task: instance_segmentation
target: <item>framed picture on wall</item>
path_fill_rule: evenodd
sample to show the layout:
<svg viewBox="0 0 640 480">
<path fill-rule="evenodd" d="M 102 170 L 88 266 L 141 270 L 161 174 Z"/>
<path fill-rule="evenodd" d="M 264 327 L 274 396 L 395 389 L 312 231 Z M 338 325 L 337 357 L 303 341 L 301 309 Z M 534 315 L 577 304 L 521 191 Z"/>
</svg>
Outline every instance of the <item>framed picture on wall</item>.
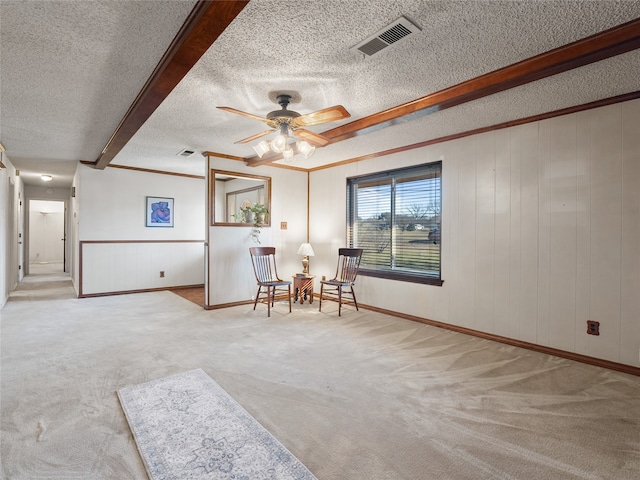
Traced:
<svg viewBox="0 0 640 480">
<path fill-rule="evenodd" d="M 146 227 L 174 227 L 174 199 L 166 197 L 158 197 L 146 196 Z"/>
</svg>

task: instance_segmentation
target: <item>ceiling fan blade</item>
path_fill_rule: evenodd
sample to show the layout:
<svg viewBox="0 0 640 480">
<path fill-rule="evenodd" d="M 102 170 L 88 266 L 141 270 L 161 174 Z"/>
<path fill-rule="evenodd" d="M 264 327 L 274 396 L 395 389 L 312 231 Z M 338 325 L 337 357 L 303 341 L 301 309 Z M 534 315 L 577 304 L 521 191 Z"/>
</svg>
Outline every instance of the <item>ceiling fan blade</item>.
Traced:
<svg viewBox="0 0 640 480">
<path fill-rule="evenodd" d="M 217 108 L 228 112 L 233 113 L 240 115 L 260 121 L 265 122 L 265 123 L 269 121 L 265 118 L 260 116 L 245 112 L 229 107 L 215 107 Z"/>
<path fill-rule="evenodd" d="M 314 112 L 302 115 L 294 119 L 294 123 L 298 126 L 310 126 L 334 121 L 350 117 L 350 115 L 344 107 L 340 105 L 335 105 L 337 106 L 330 107 Z"/>
<path fill-rule="evenodd" d="M 310 131 L 305 129 L 298 129 L 293 132 L 295 136 L 307 141 L 316 146 L 323 147 L 329 144 L 329 139 L 319 134 Z"/>
<path fill-rule="evenodd" d="M 274 132 L 276 130 L 267 130 L 238 141 L 234 142 L 236 144 L 249 142 L 266 135 Z"/>
</svg>

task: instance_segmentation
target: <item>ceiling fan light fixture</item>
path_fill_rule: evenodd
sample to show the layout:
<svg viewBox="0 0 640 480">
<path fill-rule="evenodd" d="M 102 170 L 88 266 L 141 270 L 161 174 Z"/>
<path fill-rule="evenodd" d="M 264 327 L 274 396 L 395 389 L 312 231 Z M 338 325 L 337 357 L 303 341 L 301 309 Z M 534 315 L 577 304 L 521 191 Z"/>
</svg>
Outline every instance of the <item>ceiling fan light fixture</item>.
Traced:
<svg viewBox="0 0 640 480">
<path fill-rule="evenodd" d="M 311 156 L 312 156 L 315 151 L 315 147 L 303 140 L 298 142 L 297 147 L 298 145 L 298 151 L 304 155 L 305 159 L 307 159 Z"/>
<path fill-rule="evenodd" d="M 256 152 L 260 159 L 261 158 L 262 158 L 266 152 L 267 153 L 270 149 L 270 144 L 266 140 L 262 140 L 258 145 L 253 146 L 253 148 Z"/>
<path fill-rule="evenodd" d="M 234 143 L 247 143 L 262 137 L 273 132 L 280 132 L 272 142 L 264 141 L 253 147 L 259 158 L 263 159 L 264 155 L 270 151 L 277 154 L 281 154 L 287 163 L 291 163 L 294 155 L 301 152 L 307 159 L 312 155 L 317 147 L 323 147 L 331 143 L 330 139 L 301 127 L 317 125 L 350 117 L 349 112 L 341 105 L 337 105 L 302 115 L 286 108 L 294 97 L 299 101 L 299 94 L 277 93 L 277 103 L 283 108 L 269 112 L 265 118 L 229 107 L 216 107 L 225 111 L 258 120 L 265 123 L 272 129 L 245 138 Z M 294 149 L 289 143 L 290 133 L 299 139 Z M 271 161 L 275 160 L 278 156 L 267 156 L 266 160 Z"/>
</svg>

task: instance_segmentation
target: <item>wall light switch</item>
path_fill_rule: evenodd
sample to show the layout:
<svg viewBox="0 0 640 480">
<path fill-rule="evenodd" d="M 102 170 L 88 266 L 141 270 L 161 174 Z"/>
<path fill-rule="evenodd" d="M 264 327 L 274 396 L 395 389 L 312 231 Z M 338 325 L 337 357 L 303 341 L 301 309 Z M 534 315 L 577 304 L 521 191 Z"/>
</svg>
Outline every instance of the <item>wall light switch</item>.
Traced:
<svg viewBox="0 0 640 480">
<path fill-rule="evenodd" d="M 286 230 L 287 228 L 287 222 L 281 222 L 280 226 L 281 230 Z"/>
</svg>

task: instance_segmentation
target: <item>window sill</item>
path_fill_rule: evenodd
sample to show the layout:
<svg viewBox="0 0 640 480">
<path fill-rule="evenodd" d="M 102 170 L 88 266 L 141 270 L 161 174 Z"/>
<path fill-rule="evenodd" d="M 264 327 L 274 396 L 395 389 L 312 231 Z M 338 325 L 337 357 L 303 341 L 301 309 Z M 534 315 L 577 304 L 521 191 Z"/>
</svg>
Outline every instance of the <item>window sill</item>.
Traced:
<svg viewBox="0 0 640 480">
<path fill-rule="evenodd" d="M 442 286 L 445 280 L 433 277 L 414 275 L 404 273 L 385 271 L 368 270 L 360 268 L 357 275 L 367 276 L 386 279 L 393 280 L 437 286 Z"/>
</svg>

